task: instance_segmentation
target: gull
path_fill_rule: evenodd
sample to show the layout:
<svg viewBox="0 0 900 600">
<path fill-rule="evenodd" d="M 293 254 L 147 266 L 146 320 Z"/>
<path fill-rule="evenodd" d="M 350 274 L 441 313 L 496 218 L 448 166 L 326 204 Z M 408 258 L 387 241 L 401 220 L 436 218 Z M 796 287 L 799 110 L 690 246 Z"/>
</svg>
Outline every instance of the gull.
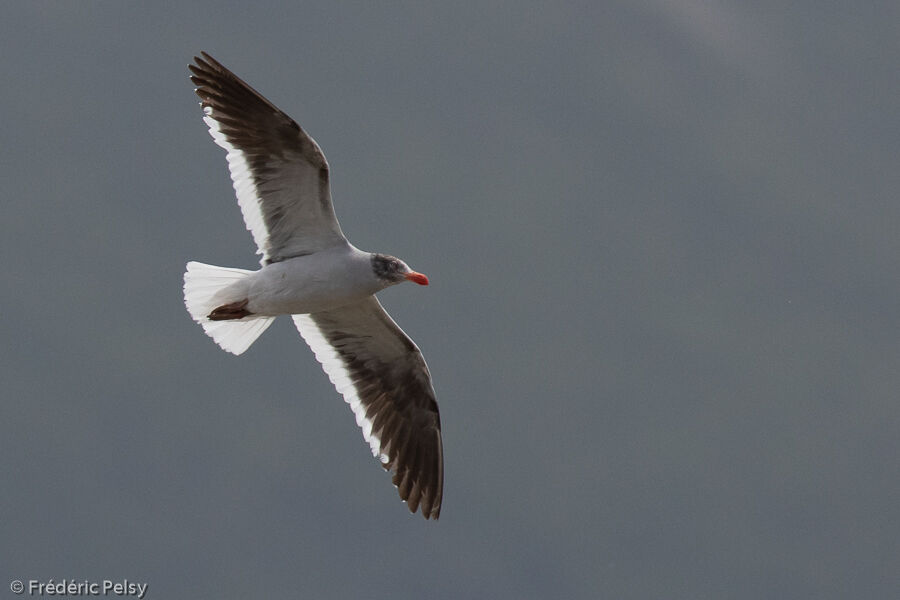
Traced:
<svg viewBox="0 0 900 600">
<path fill-rule="evenodd" d="M 295 121 L 204 51 L 189 66 L 209 132 L 216 144 L 224 148 L 232 182 L 243 217 L 261 256 L 261 269 L 253 271 L 188 262 L 184 276 L 184 300 L 189 314 L 222 349 L 239 356 L 270 326 L 276 316 L 288 314 L 334 386 L 351 408 L 374 455 L 393 476 L 394 485 L 412 513 L 420 510 L 425 519 L 439 519 L 443 488 L 443 453 L 439 412 L 428 368 L 418 347 L 390 317 L 373 294 L 385 288 L 408 281 L 428 286 L 428 278 L 394 256 L 361 251 L 347 241 L 335 216 L 330 191 L 328 163 L 319 146 Z"/>
</svg>

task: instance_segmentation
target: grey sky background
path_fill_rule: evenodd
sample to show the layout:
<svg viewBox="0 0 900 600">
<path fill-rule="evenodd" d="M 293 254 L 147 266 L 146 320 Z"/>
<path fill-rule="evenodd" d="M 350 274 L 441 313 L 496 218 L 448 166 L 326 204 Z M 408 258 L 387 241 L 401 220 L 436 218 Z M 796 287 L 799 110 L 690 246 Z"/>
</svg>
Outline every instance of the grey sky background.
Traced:
<svg viewBox="0 0 900 600">
<path fill-rule="evenodd" d="M 0 597 L 13 579 L 124 579 L 149 583 L 148 598 L 895 598 L 900 594 L 900 283 L 900 109 L 900 11 L 896 2 L 721 2 L 647 0 L 604 3 L 159 3 L 9 2 L 0 11 L 3 182 L 0 471 Z M 394 254 L 431 277 L 431 287 L 400 286 L 381 293 L 382 302 L 422 349 L 431 367 L 442 413 L 446 463 L 445 506 L 437 524 L 410 515 L 370 453 L 351 415 L 288 320 L 277 321 L 243 357 L 224 354 L 190 319 L 182 303 L 181 276 L 188 259 L 252 269 L 258 264 L 232 191 L 223 153 L 207 135 L 185 66 L 200 49 L 208 51 L 291 115 L 318 141 L 330 161 L 336 210 L 346 235 L 360 248 Z"/>
</svg>

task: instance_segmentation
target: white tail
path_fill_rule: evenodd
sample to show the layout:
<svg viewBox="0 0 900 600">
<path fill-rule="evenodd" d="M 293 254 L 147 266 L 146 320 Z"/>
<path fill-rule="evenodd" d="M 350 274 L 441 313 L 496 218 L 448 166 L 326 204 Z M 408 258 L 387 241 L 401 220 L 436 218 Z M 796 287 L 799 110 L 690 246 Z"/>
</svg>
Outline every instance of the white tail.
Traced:
<svg viewBox="0 0 900 600">
<path fill-rule="evenodd" d="M 272 323 L 274 317 L 249 316 L 241 319 L 212 321 L 206 317 L 217 307 L 241 298 L 230 298 L 225 292 L 228 287 L 246 277 L 251 271 L 241 269 L 220 267 L 192 261 L 187 264 L 184 276 L 184 297 L 186 307 L 192 318 L 201 325 L 206 333 L 223 349 L 236 355 L 242 354 Z"/>
</svg>

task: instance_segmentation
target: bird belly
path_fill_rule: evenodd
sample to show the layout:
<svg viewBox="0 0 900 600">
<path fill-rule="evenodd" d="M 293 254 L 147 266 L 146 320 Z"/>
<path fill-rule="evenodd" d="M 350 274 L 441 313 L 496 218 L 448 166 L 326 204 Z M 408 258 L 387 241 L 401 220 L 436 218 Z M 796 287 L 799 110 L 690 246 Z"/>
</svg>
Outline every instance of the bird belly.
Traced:
<svg viewBox="0 0 900 600">
<path fill-rule="evenodd" d="M 256 274 L 249 287 L 247 309 L 254 314 L 273 316 L 284 314 L 302 314 L 318 312 L 346 305 L 363 299 L 377 291 L 370 286 L 358 284 L 348 271 L 347 265 L 304 264 L 301 258 L 267 266 Z"/>
</svg>

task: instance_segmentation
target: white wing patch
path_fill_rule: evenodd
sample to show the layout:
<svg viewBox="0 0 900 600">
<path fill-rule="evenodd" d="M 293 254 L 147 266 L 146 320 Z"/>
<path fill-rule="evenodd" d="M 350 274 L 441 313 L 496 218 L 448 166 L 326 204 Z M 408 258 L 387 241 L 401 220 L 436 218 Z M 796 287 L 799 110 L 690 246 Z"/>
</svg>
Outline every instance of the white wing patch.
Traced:
<svg viewBox="0 0 900 600">
<path fill-rule="evenodd" d="M 348 404 L 356 417 L 356 423 L 362 430 L 364 438 L 371 448 L 373 455 L 379 458 L 382 463 L 386 464 L 390 461 L 388 455 L 382 451 L 381 442 L 378 436 L 372 433 L 373 422 L 366 417 L 366 409 L 359 398 L 350 374 L 341 358 L 321 332 L 313 319 L 307 315 L 291 315 L 300 334 L 312 350 L 318 361 L 334 386 Z"/>
<path fill-rule="evenodd" d="M 212 107 L 207 106 L 203 108 L 205 115 L 203 119 L 209 128 L 209 132 L 216 144 L 226 150 L 226 156 L 233 185 L 247 228 L 251 233 L 258 249 L 257 254 L 262 254 L 261 265 L 268 257 L 268 242 L 269 234 L 264 221 L 261 206 L 261 201 L 248 163 L 245 156 L 244 152 L 232 145 L 221 130 L 219 122 L 214 119 Z"/>
</svg>

